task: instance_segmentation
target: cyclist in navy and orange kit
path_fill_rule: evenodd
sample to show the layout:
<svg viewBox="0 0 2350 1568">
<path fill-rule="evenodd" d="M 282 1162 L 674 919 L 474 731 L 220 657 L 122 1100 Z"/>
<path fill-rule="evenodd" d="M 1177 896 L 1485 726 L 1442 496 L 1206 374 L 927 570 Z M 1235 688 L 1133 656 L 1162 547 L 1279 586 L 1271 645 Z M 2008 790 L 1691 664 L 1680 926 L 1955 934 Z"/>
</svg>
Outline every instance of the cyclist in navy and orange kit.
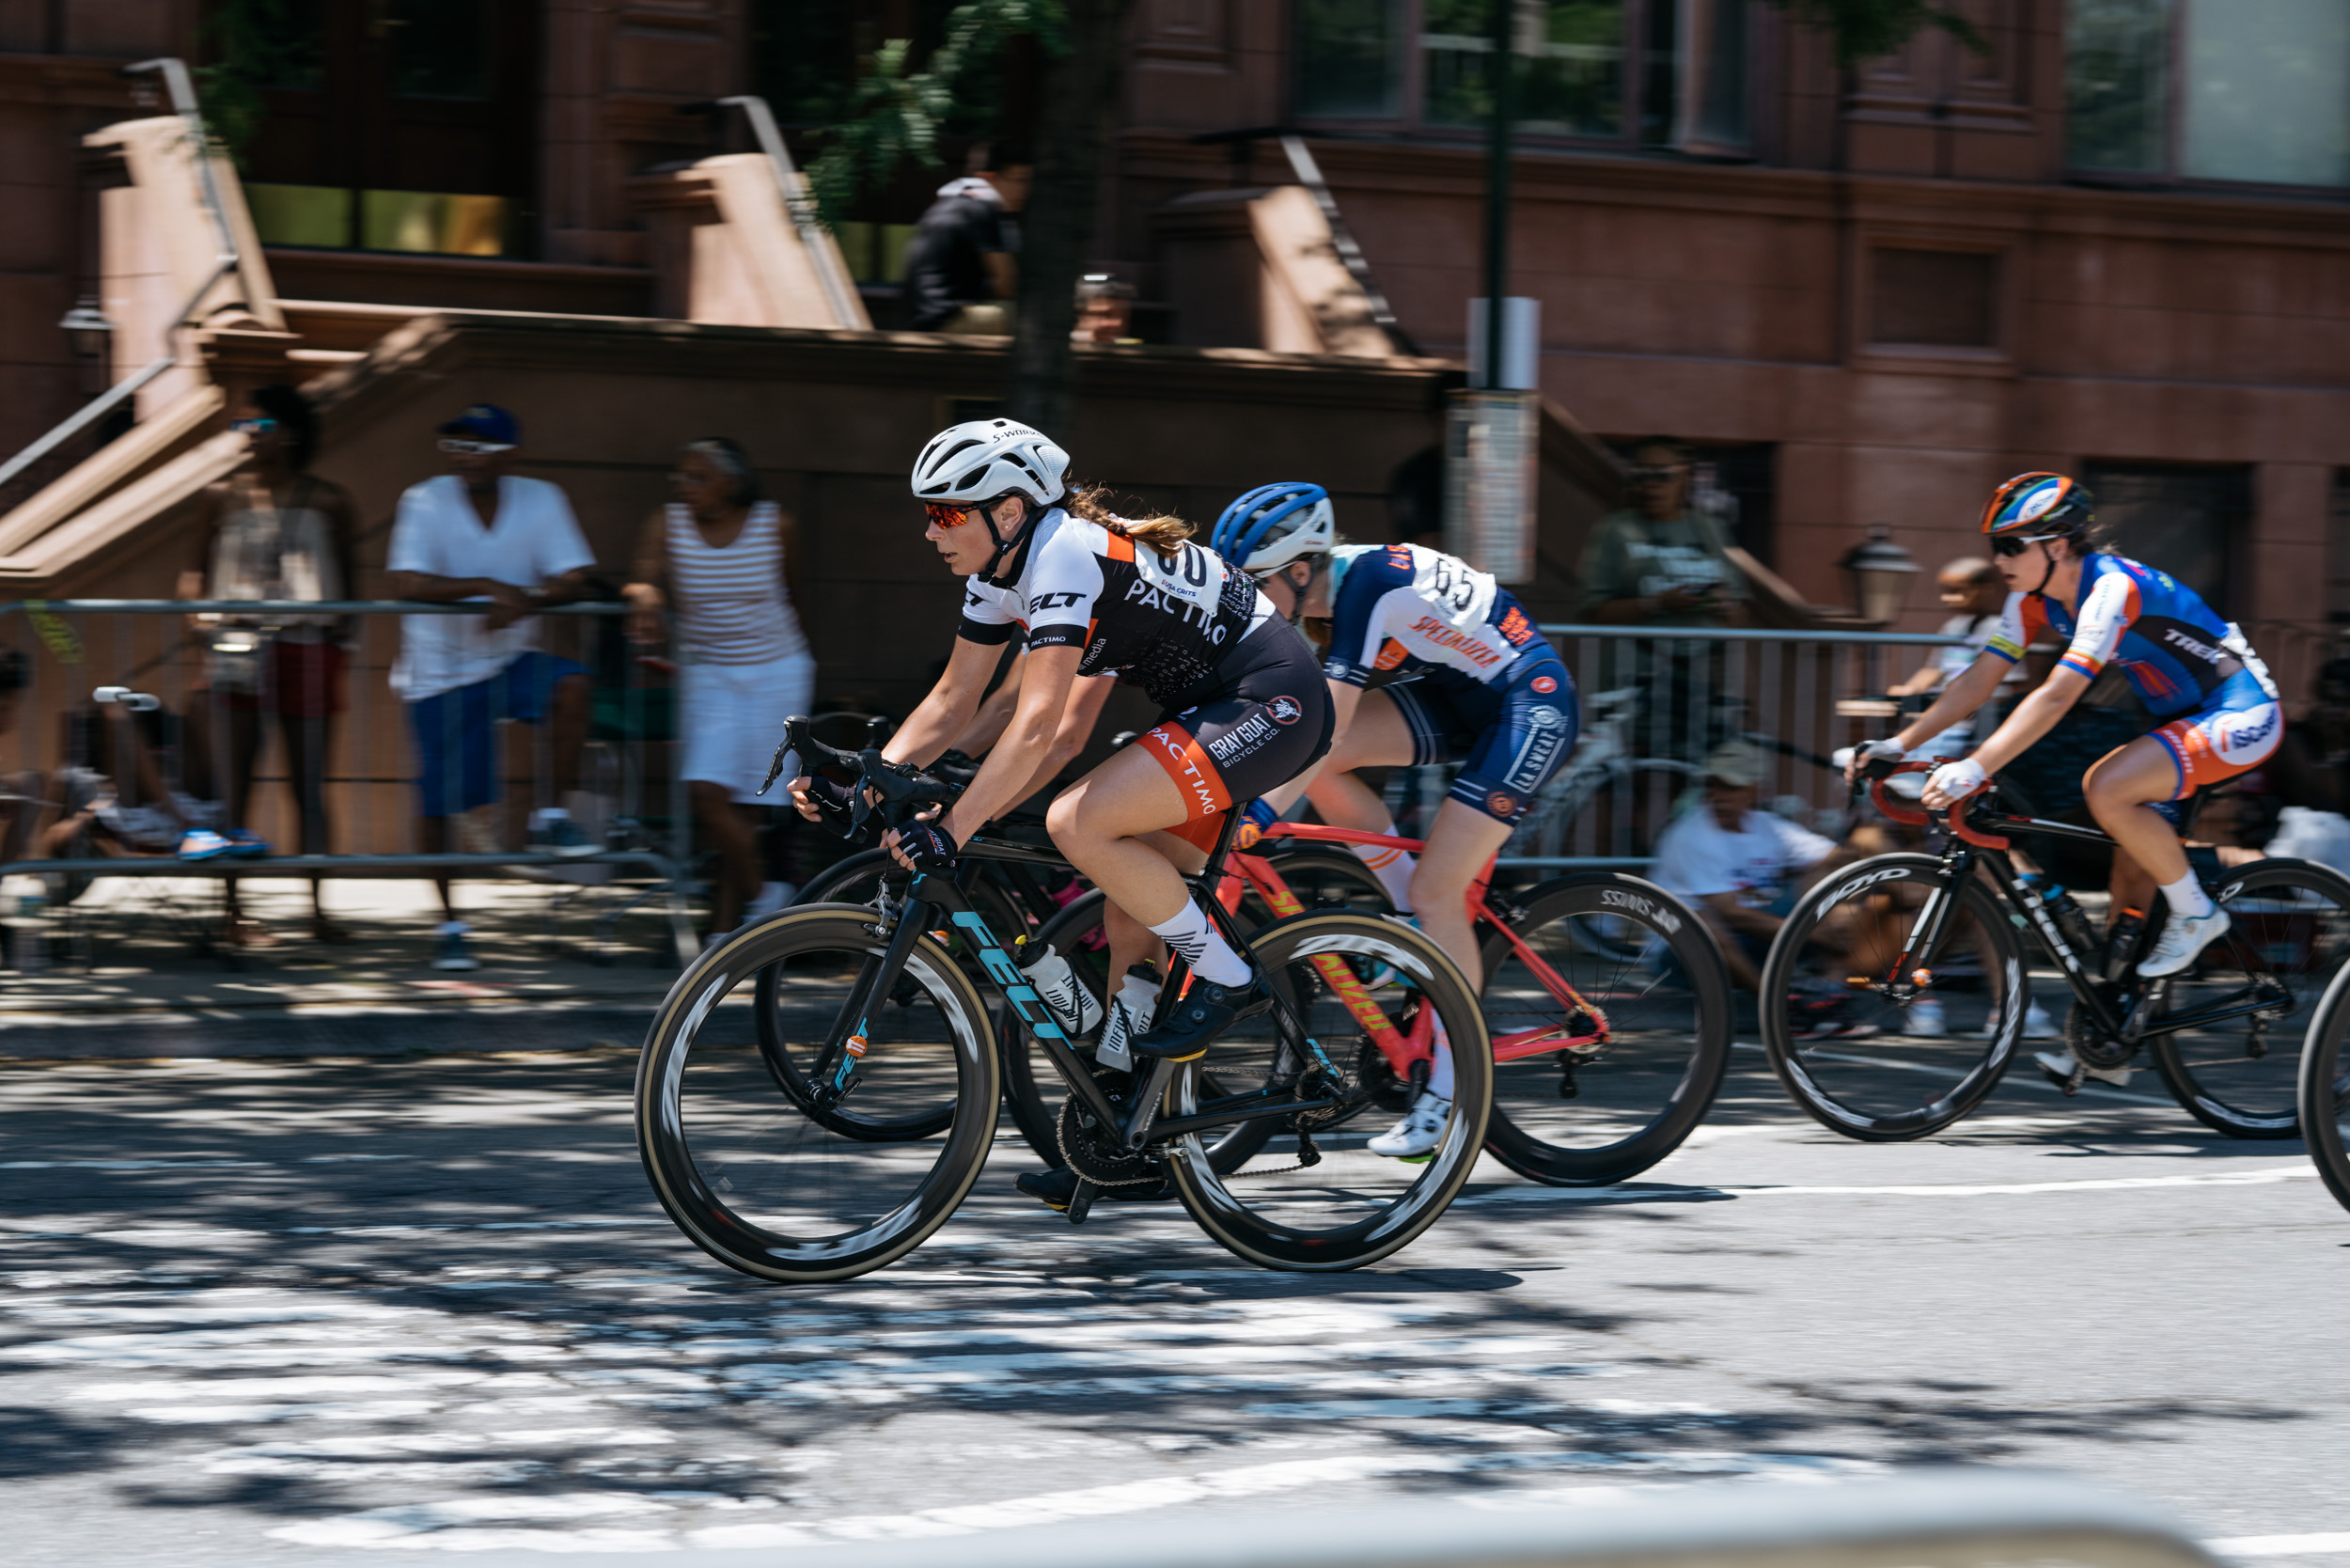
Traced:
<svg viewBox="0 0 2350 1568">
<path fill-rule="evenodd" d="M 2060 665 L 1970 758 L 1938 767 L 1930 776 L 1923 801 L 1936 810 L 1969 795 L 2045 734 L 2108 666 L 2120 671 L 2160 722 L 2158 729 L 2107 754 L 2085 776 L 2084 793 L 2094 820 L 2162 890 L 2171 917 L 2138 970 L 2149 978 L 2184 971 L 2231 923 L 2194 877 L 2177 833 L 2177 804 L 2196 790 L 2257 768 L 2278 749 L 2283 726 L 2278 688 L 2243 635 L 2191 589 L 2157 569 L 2093 549 L 2093 498 L 2076 479 L 2034 471 L 2005 481 L 1987 505 L 1982 524 L 2010 592 L 2000 626 L 1972 666 L 1898 735 L 1859 749 L 1848 773 L 1871 760 L 1895 757 L 1980 708 L 2043 627 L 2067 641 Z M 2054 1073 L 2064 1058 L 2042 1058 Z"/>
<path fill-rule="evenodd" d="M 1534 795 L 1572 752 L 1579 729 L 1575 687 L 1561 661 L 1515 599 L 1494 576 L 1443 553 L 1415 544 L 1336 545 L 1329 502 L 1322 487 L 1289 482 L 1252 490 L 1227 509 L 1211 538 L 1218 554 L 1258 581 L 1281 615 L 1329 619 L 1331 635 L 1324 666 L 1334 712 L 1334 739 L 1321 764 L 1266 796 L 1268 809 L 1284 809 L 1303 792 L 1330 825 L 1390 835 L 1395 826 L 1380 796 L 1350 771 L 1363 767 L 1458 761 L 1462 768 L 1417 857 L 1395 850 L 1357 847 L 1400 912 L 1411 913 L 1477 989 L 1481 983 L 1480 954 L 1466 904 L 1468 886 L 1505 843 Z M 1393 1129 L 1368 1143 L 1371 1152 L 1406 1159 L 1423 1154 L 1439 1140 L 1449 1108 L 1452 1063 L 1440 1049 L 1426 1090 Z M 1396 670 L 1410 677 L 1367 691 L 1372 674 Z"/>
</svg>

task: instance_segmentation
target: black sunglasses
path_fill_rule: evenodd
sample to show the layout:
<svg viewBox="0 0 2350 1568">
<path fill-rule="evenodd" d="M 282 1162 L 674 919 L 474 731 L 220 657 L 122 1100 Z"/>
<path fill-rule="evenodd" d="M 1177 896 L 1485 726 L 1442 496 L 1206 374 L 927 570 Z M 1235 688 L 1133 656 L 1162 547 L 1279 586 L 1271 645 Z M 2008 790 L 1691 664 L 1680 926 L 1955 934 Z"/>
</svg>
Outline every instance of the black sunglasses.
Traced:
<svg viewBox="0 0 2350 1568">
<path fill-rule="evenodd" d="M 1990 548 L 1995 557 L 2006 558 L 2021 556 L 2027 545 L 2063 537 L 2060 535 L 2040 536 L 2008 536 L 1993 540 Z"/>
</svg>

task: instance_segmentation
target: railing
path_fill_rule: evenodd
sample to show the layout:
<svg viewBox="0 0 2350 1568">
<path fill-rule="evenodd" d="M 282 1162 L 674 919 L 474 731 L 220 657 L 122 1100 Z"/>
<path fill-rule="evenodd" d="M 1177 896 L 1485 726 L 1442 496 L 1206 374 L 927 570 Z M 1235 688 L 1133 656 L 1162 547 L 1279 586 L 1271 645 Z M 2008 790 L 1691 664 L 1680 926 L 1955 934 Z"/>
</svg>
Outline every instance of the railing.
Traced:
<svg viewBox="0 0 2350 1568">
<path fill-rule="evenodd" d="M 578 603 L 528 617 L 546 653 L 574 662 L 586 679 L 559 725 L 552 695 L 509 682 L 428 707 L 407 704 L 389 685 L 405 618 L 483 618 L 481 604 L 83 600 L 0 605 L 0 641 L 25 656 L 24 684 L 0 721 L 0 875 L 43 874 L 73 884 L 100 876 L 379 878 L 561 871 L 561 881 L 647 879 L 682 963 L 695 952 L 680 870 L 692 854 L 690 816 L 674 762 L 675 705 L 667 664 L 643 656 L 623 635 L 624 604 Z M 180 859 L 171 851 L 187 829 L 246 826 L 276 852 L 251 858 Z M 593 853 L 561 854 L 530 846 L 528 817 L 556 805 L 567 808 Z M 446 766 L 431 820 L 420 793 L 419 759 L 427 715 Z"/>
<path fill-rule="evenodd" d="M 1935 635 L 1568 624 L 1541 626 L 1575 678 L 1582 737 L 1506 847 L 1501 865 L 1512 870 L 1649 866 L 1657 836 L 1673 817 L 1689 808 L 1710 755 L 1726 743 L 1744 741 L 1760 767 L 1759 804 L 1831 836 L 1841 831 L 1847 793 L 1830 760 L 1836 748 L 1892 732 L 1898 706 L 1886 690 L 1964 639 Z M 1424 828 L 1460 769 L 1452 765 L 1396 771 L 1389 778 L 1389 804 L 1407 832 Z"/>
</svg>

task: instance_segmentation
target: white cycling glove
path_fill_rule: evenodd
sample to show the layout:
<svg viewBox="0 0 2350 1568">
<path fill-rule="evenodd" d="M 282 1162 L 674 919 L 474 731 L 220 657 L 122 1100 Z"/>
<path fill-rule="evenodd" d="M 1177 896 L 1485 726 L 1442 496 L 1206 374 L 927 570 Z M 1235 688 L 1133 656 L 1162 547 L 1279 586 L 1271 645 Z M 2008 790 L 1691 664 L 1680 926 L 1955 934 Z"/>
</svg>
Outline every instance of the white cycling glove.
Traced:
<svg viewBox="0 0 2350 1568">
<path fill-rule="evenodd" d="M 1856 769 L 1876 761 L 1902 761 L 1907 753 L 1895 740 L 1881 739 L 1862 743 L 1854 748 L 1854 762 Z"/>
<path fill-rule="evenodd" d="M 1936 792 L 1954 800 L 1966 797 L 1983 789 L 1988 782 L 1988 776 L 1981 764 L 1972 758 L 1943 763 L 1928 776 L 1928 792 Z"/>
</svg>

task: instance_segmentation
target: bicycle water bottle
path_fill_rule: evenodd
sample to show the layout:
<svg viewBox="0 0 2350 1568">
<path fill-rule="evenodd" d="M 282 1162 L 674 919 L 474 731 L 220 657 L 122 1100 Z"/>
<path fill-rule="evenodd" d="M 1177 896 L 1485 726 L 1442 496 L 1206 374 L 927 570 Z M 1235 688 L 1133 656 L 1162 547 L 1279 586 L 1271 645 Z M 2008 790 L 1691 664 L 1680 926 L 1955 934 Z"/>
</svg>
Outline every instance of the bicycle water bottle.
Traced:
<svg viewBox="0 0 2350 1568">
<path fill-rule="evenodd" d="M 2094 965 L 2097 943 L 2086 912 L 2076 902 L 2066 887 L 2039 872 L 2020 873 L 2018 883 L 2028 895 L 2028 902 L 2036 899 L 2048 912 L 2063 938 L 2085 968 Z"/>
<path fill-rule="evenodd" d="M 2126 906 L 2112 928 L 2104 968 L 2106 980 L 2118 983 L 2127 979 L 2147 919 L 2144 912 Z"/>
<path fill-rule="evenodd" d="M 1091 1034 L 1102 1021 L 1102 1006 L 1077 980 L 1066 959 L 1060 957 L 1050 943 L 1031 948 L 1025 945 L 1018 961 L 1029 982 L 1073 1039 Z"/>
</svg>

